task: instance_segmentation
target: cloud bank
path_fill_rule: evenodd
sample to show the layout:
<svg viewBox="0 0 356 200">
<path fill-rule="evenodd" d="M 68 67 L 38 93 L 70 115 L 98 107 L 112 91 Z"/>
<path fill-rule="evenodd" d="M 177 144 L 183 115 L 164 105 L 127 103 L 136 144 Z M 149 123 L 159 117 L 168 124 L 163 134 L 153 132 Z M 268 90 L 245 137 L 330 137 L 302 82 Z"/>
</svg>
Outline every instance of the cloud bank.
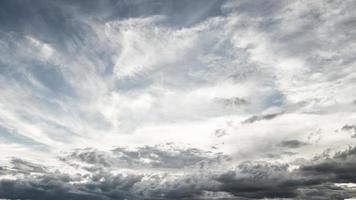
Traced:
<svg viewBox="0 0 356 200">
<path fill-rule="evenodd" d="M 356 148 L 352 148 L 329 157 L 322 156 L 305 162 L 294 169 L 290 164 L 273 163 L 264 161 L 247 161 L 234 166 L 231 162 L 231 158 L 218 154 L 213 155 L 198 149 L 178 149 L 172 145 L 166 146 L 144 147 L 134 150 L 122 148 L 117 148 L 107 152 L 101 152 L 91 149 L 82 149 L 71 153 L 63 158 L 59 159 L 65 167 L 57 168 L 13 158 L 10 165 L 2 167 L 3 174 L 13 176 L 9 178 L 2 178 L 0 182 L 0 195 L 5 198 L 16 199 L 148 199 L 182 199 L 239 198 L 255 199 L 272 198 L 315 199 L 343 199 L 351 197 L 356 194 L 355 190 L 339 183 L 354 183 L 356 179 L 355 175 Z"/>
</svg>

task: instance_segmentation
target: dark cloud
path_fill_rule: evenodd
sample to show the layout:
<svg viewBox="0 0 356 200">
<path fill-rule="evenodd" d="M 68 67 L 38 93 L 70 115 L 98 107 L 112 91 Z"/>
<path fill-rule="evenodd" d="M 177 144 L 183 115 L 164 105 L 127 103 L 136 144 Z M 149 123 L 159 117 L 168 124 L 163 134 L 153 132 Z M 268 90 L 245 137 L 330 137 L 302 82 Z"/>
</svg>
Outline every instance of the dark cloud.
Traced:
<svg viewBox="0 0 356 200">
<path fill-rule="evenodd" d="M 297 194 L 293 187 L 289 188 L 286 184 L 286 181 L 290 179 L 287 169 L 288 166 L 271 165 L 267 163 L 261 163 L 259 164 L 247 162 L 240 165 L 238 170 L 234 171 L 230 171 L 223 174 L 215 179 L 221 183 L 220 189 L 231 193 L 237 196 L 249 198 L 274 198 L 293 197 L 297 196 Z"/>
<path fill-rule="evenodd" d="M 247 162 L 240 165 L 237 170 L 226 172 L 215 179 L 221 183 L 220 190 L 229 192 L 237 196 L 256 199 L 271 198 L 315 199 L 343 199 L 355 196 L 356 192 L 351 189 L 343 188 L 335 185 L 335 183 L 356 183 L 356 179 L 355 175 L 356 169 L 355 163 L 356 155 L 356 148 L 352 148 L 347 151 L 338 153 L 332 158 L 328 158 L 308 163 L 303 165 L 298 169 L 288 171 L 289 165 L 272 164 L 265 162 Z"/>
<path fill-rule="evenodd" d="M 316 177 L 330 181 L 340 183 L 356 183 L 356 176 L 355 172 L 356 168 L 356 148 L 354 147 L 346 151 L 338 153 L 332 158 L 328 158 L 314 163 L 305 165 L 300 168 L 300 171 L 306 175 Z"/>
<path fill-rule="evenodd" d="M 253 116 L 249 118 L 242 122 L 243 124 L 247 124 L 248 122 L 248 124 L 263 120 L 269 120 L 273 119 L 282 114 L 283 114 L 282 111 L 281 113 L 267 114 L 265 115 Z"/>
<path fill-rule="evenodd" d="M 11 167 L 7 167 L 8 172 L 14 176 L 19 176 L 22 178 L 10 179 L 0 179 L 0 198 L 17 199 L 45 200 L 52 199 L 82 199 L 87 200 L 96 199 L 101 200 L 118 199 L 133 198 L 134 192 L 130 191 L 133 185 L 141 180 L 142 175 L 118 174 L 114 174 L 105 170 L 104 168 L 89 174 L 79 175 L 81 174 L 68 174 L 60 170 L 53 170 L 45 166 L 18 159 L 14 159 L 11 163 Z"/>
<path fill-rule="evenodd" d="M 219 138 L 220 137 L 222 137 L 228 134 L 226 130 L 224 129 L 218 129 L 214 131 L 214 135 Z"/>
<path fill-rule="evenodd" d="M 268 158 L 275 159 L 279 159 L 284 157 L 287 156 L 289 157 L 294 156 L 298 154 L 297 152 L 285 151 L 284 152 L 276 153 L 268 153 L 264 155 Z"/>
<path fill-rule="evenodd" d="M 356 192 L 351 189 L 345 189 L 341 187 L 335 185 L 331 183 L 324 183 L 326 184 L 315 185 L 317 186 L 312 186 L 300 189 L 298 190 L 300 191 L 299 195 L 296 199 L 308 199 L 323 200 L 328 199 L 343 200 L 351 197 L 355 197 L 355 193 Z"/>
<path fill-rule="evenodd" d="M 349 131 L 353 132 L 353 133 L 352 137 L 355 138 L 356 138 L 356 125 L 344 125 L 342 128 L 342 130 L 347 131 Z"/>
<path fill-rule="evenodd" d="M 137 170 L 137 167 L 142 166 L 142 160 L 157 153 L 160 158 L 155 157 L 157 161 L 150 167 L 164 167 L 182 170 L 187 166 L 193 165 L 205 159 L 211 159 L 206 152 L 196 149 L 183 149 L 159 150 L 155 147 L 143 147 L 135 151 L 123 148 L 117 148 L 112 151 L 113 157 L 109 158 L 104 156 L 105 152 L 94 151 L 93 149 L 82 149 L 80 154 L 78 154 L 79 150 L 70 155 L 70 159 L 75 159 L 80 162 L 75 168 L 86 171 L 85 173 L 69 174 L 60 169 L 53 169 L 44 165 L 37 164 L 19 159 L 12 160 L 11 165 L 3 168 L 7 170 L 7 175 L 11 175 L 18 178 L 7 179 L 5 178 L 0 179 L 0 198 L 40 200 L 43 199 L 94 199 L 101 200 L 134 199 L 178 199 L 193 198 L 200 195 L 207 189 L 211 190 L 214 186 L 213 181 L 208 174 L 193 174 L 180 176 L 170 176 L 168 171 L 162 170 L 163 174 L 156 174 L 146 173 L 145 170 Z M 124 172 L 123 169 L 127 167 L 120 163 L 123 159 L 112 162 L 107 161 L 120 155 L 122 155 L 131 162 L 126 162 L 132 170 L 136 168 L 137 172 Z M 94 164 L 92 168 L 84 167 L 87 163 Z M 206 163 L 208 167 L 213 163 Z M 200 167 L 198 170 L 207 170 Z M 150 166 L 145 165 L 146 169 Z M 158 159 L 161 163 L 157 163 Z"/>
<path fill-rule="evenodd" d="M 221 104 L 227 107 L 228 107 L 232 108 L 230 107 L 242 106 L 250 104 L 250 102 L 242 98 L 236 97 L 232 97 L 234 98 L 216 98 L 216 101 Z"/>
<path fill-rule="evenodd" d="M 286 141 L 282 141 L 281 144 L 280 142 L 278 146 L 289 148 L 297 148 L 308 145 L 308 143 L 297 140 L 284 140 Z"/>
<path fill-rule="evenodd" d="M 109 177 L 100 177 L 105 179 L 105 181 L 97 182 L 90 180 L 90 183 L 84 184 L 73 184 L 69 181 L 76 181 L 71 177 L 64 174 L 55 174 L 51 174 L 29 177 L 19 180 L 8 180 L 4 179 L 0 181 L 0 197 L 4 198 L 15 199 L 47 200 L 50 199 L 82 199 L 86 200 L 97 199 L 101 200 L 118 199 L 131 198 L 129 191 L 133 184 L 139 180 L 139 177 L 134 176 L 112 175 L 111 173 Z"/>
<path fill-rule="evenodd" d="M 162 174 L 148 174 L 139 170 L 134 173 L 128 173 L 119 168 L 115 170 L 106 166 L 99 167 L 95 170 L 88 171 L 84 168 L 86 174 L 69 174 L 59 169 L 55 170 L 45 166 L 18 159 L 13 160 L 11 167 L 2 167 L 18 178 L 0 180 L 0 198 L 17 199 L 85 199 L 111 200 L 118 199 L 188 199 L 203 198 L 205 191 L 220 194 L 228 194 L 236 199 L 292 198 L 297 199 L 343 199 L 355 196 L 356 192 L 344 187 L 335 185 L 335 183 L 356 183 L 355 171 L 356 167 L 356 148 L 351 148 L 345 152 L 336 153 L 332 158 L 321 158 L 306 162 L 297 169 L 291 170 L 290 165 L 257 161 L 252 161 L 241 163 L 234 170 L 214 171 L 208 169 L 191 174 L 187 168 L 186 175 L 170 175 L 168 171 Z M 127 150 L 133 159 L 140 160 L 140 156 L 135 152 Z M 99 162 L 91 157 L 90 162 Z M 141 150 L 142 154 L 145 158 L 145 151 Z M 168 159 L 164 162 L 174 162 Z M 121 153 L 124 148 L 120 148 Z"/>
</svg>

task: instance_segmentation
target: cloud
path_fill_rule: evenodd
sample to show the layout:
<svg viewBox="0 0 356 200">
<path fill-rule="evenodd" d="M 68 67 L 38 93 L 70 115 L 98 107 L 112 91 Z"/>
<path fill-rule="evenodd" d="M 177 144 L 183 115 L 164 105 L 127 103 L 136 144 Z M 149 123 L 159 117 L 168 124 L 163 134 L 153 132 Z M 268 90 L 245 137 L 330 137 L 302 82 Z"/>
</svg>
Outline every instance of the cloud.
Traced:
<svg viewBox="0 0 356 200">
<path fill-rule="evenodd" d="M 300 170 L 308 175 L 312 175 L 329 180 L 336 182 L 348 182 L 352 183 L 356 180 L 354 175 L 354 171 L 356 154 L 356 148 L 350 148 L 349 150 L 342 152 L 337 153 L 332 159 L 328 159 L 324 160 L 308 165 L 303 166 Z"/>
<path fill-rule="evenodd" d="M 235 97 L 233 98 L 217 98 L 216 100 L 217 102 L 222 104 L 223 105 L 228 107 L 243 106 L 248 104 L 250 103 L 246 100 L 241 98 Z"/>
<path fill-rule="evenodd" d="M 145 169 L 156 168 L 180 169 L 187 168 L 200 168 L 202 169 L 210 165 L 215 164 L 229 160 L 229 157 L 220 153 L 216 153 L 199 150 L 201 149 L 191 148 L 183 149 L 167 144 L 169 146 L 149 146 L 132 149 L 119 147 L 114 149 L 109 152 L 98 151 L 94 149 L 86 149 L 75 151 L 66 156 L 61 159 L 70 163 L 77 161 L 90 164 L 94 167 L 101 166 L 111 168 Z"/>
<path fill-rule="evenodd" d="M 309 144 L 298 140 L 284 140 L 286 141 L 282 141 L 279 145 L 279 146 L 289 148 L 298 148 Z"/>
<path fill-rule="evenodd" d="M 270 120 L 276 117 L 282 113 L 276 113 L 274 114 L 268 114 L 260 116 L 253 116 L 249 118 L 242 122 L 243 123 L 253 123 L 257 121 L 264 120 Z"/>
<path fill-rule="evenodd" d="M 354 135 L 351 137 L 356 137 L 356 125 L 344 125 L 342 128 L 342 130 L 349 131 L 353 131 Z"/>
<path fill-rule="evenodd" d="M 114 162 L 109 165 L 99 160 L 99 165 L 95 159 L 86 157 L 79 159 L 72 158 L 78 152 L 73 152 L 69 158 L 77 161 L 76 173 L 69 173 L 62 169 L 17 159 L 13 159 L 10 166 L 2 167 L 13 173 L 11 178 L 1 178 L 0 185 L 0 197 L 14 199 L 58 199 L 62 198 L 75 199 L 130 199 L 155 198 L 168 199 L 203 198 L 207 191 L 220 196 L 253 199 L 278 198 L 293 198 L 298 199 L 313 198 L 328 199 L 332 198 L 337 199 L 349 198 L 356 194 L 353 190 L 334 184 L 343 183 L 355 183 L 355 147 L 337 153 L 332 157 L 306 161 L 296 168 L 288 164 L 272 163 L 264 161 L 247 161 L 234 166 L 218 168 L 213 162 L 207 162 L 207 167 L 196 170 L 191 167 L 185 168 L 173 159 L 166 159 L 157 171 L 145 171 L 135 167 L 140 166 L 139 162 L 148 155 L 144 154 L 149 150 L 150 154 L 157 153 L 157 149 L 153 147 L 143 147 L 137 153 L 121 147 L 120 152 L 131 152 L 131 164 L 129 168 Z M 183 149 L 175 149 L 177 159 L 186 158 L 187 151 Z M 87 152 L 92 155 L 93 150 L 83 148 L 82 153 Z M 168 149 L 167 152 L 160 151 L 162 155 L 167 155 L 173 151 Z M 97 168 L 89 168 L 84 164 L 91 164 Z M 207 151 L 201 154 L 207 156 Z M 110 162 L 113 158 L 107 158 Z M 158 165 L 152 165 L 155 169 Z M 101 160 L 105 158 L 98 156 Z M 117 152 L 118 148 L 112 151 Z M 194 153 L 200 151 L 196 149 Z"/>
<path fill-rule="evenodd" d="M 351 197 L 355 195 L 354 191 L 341 188 L 332 183 L 354 183 L 355 181 L 353 174 L 355 173 L 354 167 L 355 152 L 355 147 L 346 151 L 338 153 L 332 158 L 320 160 L 316 162 L 310 162 L 306 164 L 302 164 L 298 169 L 290 170 L 288 165 L 273 164 L 264 162 L 260 163 L 252 162 L 248 162 L 241 164 L 237 170 L 227 172 L 217 177 L 217 179 L 222 185 L 220 186 L 221 190 L 229 192 L 237 196 L 260 199 L 265 198 L 291 198 L 302 199 L 315 197 L 322 199 L 342 199 Z"/>
<path fill-rule="evenodd" d="M 202 151 L 198 149 L 187 149 L 171 148 L 164 150 L 160 150 L 156 147 L 143 147 L 135 151 L 124 148 L 116 148 L 109 152 L 98 152 L 91 149 L 82 149 L 80 154 L 78 150 L 61 159 L 67 166 L 60 168 L 38 164 L 19 159 L 13 159 L 10 165 L 3 167 L 12 173 L 6 173 L 5 177 L 1 177 L 0 184 L 0 197 L 14 199 L 100 199 L 137 199 L 148 198 L 179 199 L 189 197 L 199 196 L 207 186 L 213 185 L 213 180 L 209 180 L 209 177 L 203 177 L 207 174 L 191 174 L 191 171 L 206 171 L 216 164 L 220 164 L 224 161 L 220 157 L 211 157 L 210 153 Z M 75 160 L 77 164 L 69 172 L 62 169 L 72 168 Z M 150 172 L 148 168 L 157 168 L 158 170 Z M 108 155 L 112 153 L 113 157 L 105 157 L 104 154 Z M 193 165 L 198 165 L 198 169 L 193 169 Z M 202 168 L 204 160 L 206 166 Z M 146 161 L 150 158 L 152 163 Z M 93 167 L 87 167 L 88 163 Z M 180 174 L 185 171 L 186 174 Z M 126 161 L 126 164 L 121 163 Z"/>
</svg>

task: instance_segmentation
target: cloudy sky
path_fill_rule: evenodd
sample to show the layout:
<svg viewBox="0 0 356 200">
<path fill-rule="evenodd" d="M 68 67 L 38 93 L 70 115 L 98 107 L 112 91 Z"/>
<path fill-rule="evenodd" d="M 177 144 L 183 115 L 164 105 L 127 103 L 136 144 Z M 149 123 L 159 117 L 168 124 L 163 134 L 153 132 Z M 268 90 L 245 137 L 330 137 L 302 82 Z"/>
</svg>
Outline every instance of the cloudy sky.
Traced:
<svg viewBox="0 0 356 200">
<path fill-rule="evenodd" d="M 351 199 L 356 195 L 356 1 L 352 0 L 193 0 L 103 0 L 97 1 L 75 0 L 2 0 L 0 4 L 0 199 L 41 200 L 129 200 L 152 199 L 162 200 L 189 199 L 337 199 Z"/>
</svg>

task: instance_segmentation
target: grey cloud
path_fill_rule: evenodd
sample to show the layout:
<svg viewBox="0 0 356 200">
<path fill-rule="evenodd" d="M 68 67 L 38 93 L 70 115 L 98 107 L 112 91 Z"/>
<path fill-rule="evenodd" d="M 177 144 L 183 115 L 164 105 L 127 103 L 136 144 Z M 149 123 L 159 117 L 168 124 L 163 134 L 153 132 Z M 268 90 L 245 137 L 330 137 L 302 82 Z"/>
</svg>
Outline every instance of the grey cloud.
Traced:
<svg viewBox="0 0 356 200">
<path fill-rule="evenodd" d="M 355 192 L 353 190 L 349 189 L 345 189 L 341 187 L 335 186 L 336 185 L 329 183 L 325 183 L 327 184 L 323 184 L 315 186 L 308 187 L 306 188 L 300 189 L 300 193 L 298 197 L 295 199 L 300 199 L 304 200 L 305 199 L 310 199 L 312 196 L 312 199 L 319 200 L 331 199 L 342 200 L 353 197 L 355 196 Z"/>
<path fill-rule="evenodd" d="M 219 138 L 220 137 L 222 137 L 228 134 L 226 130 L 224 129 L 218 129 L 214 131 L 214 135 Z"/>
<path fill-rule="evenodd" d="M 16 171 L 16 173 L 27 173 L 31 172 L 40 173 L 46 173 L 47 171 L 46 167 L 38 164 L 33 163 L 23 160 L 16 158 L 11 160 L 11 164 L 14 166 L 11 169 Z"/>
<path fill-rule="evenodd" d="M 342 130 L 349 131 L 353 132 L 353 133 L 352 137 L 355 138 L 356 138 L 356 125 L 344 125 L 342 128 Z"/>
<path fill-rule="evenodd" d="M 242 122 L 243 124 L 247 124 L 254 123 L 258 121 L 265 120 L 269 120 L 273 119 L 282 114 L 283 114 L 282 112 L 280 113 L 269 114 L 263 115 L 259 115 L 253 116 L 249 118 Z"/>
<path fill-rule="evenodd" d="M 0 198 L 19 199 L 41 199 L 45 200 L 50 199 L 82 199 L 86 200 L 93 199 L 107 200 L 112 199 L 122 199 L 129 198 L 133 199 L 134 192 L 130 190 L 134 184 L 140 180 L 142 176 L 140 175 L 135 175 L 113 174 L 103 170 L 96 171 L 95 173 L 82 176 L 78 174 L 74 175 L 67 174 L 57 169 L 54 171 L 36 164 L 17 159 L 12 161 L 13 166 L 8 169 L 15 176 L 22 174 L 22 178 L 10 179 L 0 179 Z M 82 183 L 74 183 L 85 179 L 89 180 Z"/>
<path fill-rule="evenodd" d="M 96 152 L 96 158 L 93 158 L 93 149 L 83 149 L 82 152 L 87 151 L 89 154 L 81 154 L 83 163 L 95 163 L 96 168 L 89 169 L 84 166 L 78 165 L 81 170 L 85 170 L 87 173 L 68 174 L 60 169 L 55 169 L 19 159 L 14 159 L 10 166 L 5 167 L 15 178 L 10 179 L 0 178 L 0 198 L 19 199 L 85 199 L 111 200 L 118 199 L 191 199 L 197 197 L 207 189 L 215 188 L 216 181 L 209 179 L 210 175 L 204 173 L 200 174 L 190 174 L 189 170 L 185 176 L 170 175 L 170 170 L 162 170 L 159 174 L 145 172 L 145 170 L 137 170 L 134 172 L 126 172 L 120 171 L 126 167 L 117 162 L 115 167 L 104 163 L 105 159 Z M 183 168 L 190 165 L 188 163 L 194 164 L 202 159 L 206 152 L 201 151 L 197 149 L 177 149 L 164 151 L 151 147 L 143 147 L 137 152 L 123 148 L 115 148 L 116 157 L 123 152 L 131 161 L 130 169 L 135 169 L 135 166 L 139 166 L 142 158 L 146 158 L 152 154 L 158 154 L 162 163 L 158 166 L 154 163 L 153 167 L 163 167 L 174 168 L 176 170 L 185 171 Z M 71 159 L 73 159 L 73 155 L 80 156 L 73 153 Z M 206 164 L 211 167 L 211 162 Z M 200 157 L 195 154 L 202 154 Z M 203 171 L 211 170 L 208 168 Z M 105 164 L 100 165 L 101 162 Z"/>
<path fill-rule="evenodd" d="M 284 152 L 276 153 L 267 153 L 265 156 L 268 158 L 275 159 L 279 159 L 285 157 L 289 157 L 297 155 L 299 153 L 295 152 L 287 151 L 282 151 Z"/>
<path fill-rule="evenodd" d="M 316 161 L 316 162 L 312 164 L 306 165 L 300 168 L 300 171 L 305 174 L 315 176 L 335 182 L 343 182 L 348 183 L 348 182 L 352 183 L 356 182 L 355 170 L 356 168 L 356 148 L 354 147 L 346 151 L 337 153 L 333 158 L 328 158 L 320 161 Z"/>
<path fill-rule="evenodd" d="M 227 191 L 237 196 L 256 199 L 271 198 L 315 199 L 343 199 L 355 196 L 356 194 L 352 189 L 346 189 L 334 185 L 334 183 L 355 183 L 355 151 L 355 147 L 350 150 L 336 154 L 333 158 L 323 159 L 316 162 L 312 162 L 303 165 L 298 169 L 291 171 L 288 170 L 289 165 L 279 165 L 262 162 L 249 162 L 240 164 L 238 170 L 226 172 L 215 179 L 221 183 L 220 190 Z"/>
<path fill-rule="evenodd" d="M 181 149 L 174 148 L 170 150 L 162 150 L 158 148 L 152 147 L 146 147 L 142 148 L 139 148 L 138 151 L 132 151 L 121 148 L 113 149 L 114 154 L 119 155 L 121 154 L 123 158 L 129 162 L 139 159 L 147 159 L 151 160 L 150 166 L 154 167 L 171 168 L 186 168 L 191 166 L 196 165 L 204 166 L 204 163 L 209 163 L 213 162 L 222 161 L 228 158 L 224 156 L 219 154 L 212 154 L 208 152 L 205 152 L 195 148 Z"/>
<path fill-rule="evenodd" d="M 212 164 L 215 164 L 229 160 L 230 158 L 220 153 L 215 153 L 204 151 L 194 148 L 183 149 L 175 147 L 171 147 L 168 149 L 163 149 L 156 146 L 147 146 L 134 149 L 129 149 L 120 147 L 116 148 L 109 152 L 98 151 L 94 149 L 90 149 L 78 150 L 65 157 L 60 158 L 63 160 L 69 162 L 78 160 L 79 161 L 97 166 L 110 167 L 145 169 L 152 168 L 171 168 L 175 169 L 190 168 L 203 168 Z"/>
<path fill-rule="evenodd" d="M 58 175 L 48 175 L 39 177 L 20 180 L 0 180 L 0 196 L 4 198 L 15 199 L 46 200 L 51 199 L 82 199 L 86 200 L 97 199 L 103 200 L 116 199 L 123 199 L 130 196 L 125 195 L 126 191 L 120 191 L 119 189 L 118 182 L 114 182 L 115 186 L 111 185 L 110 189 L 105 196 L 103 193 L 94 192 L 84 191 L 88 189 L 97 190 L 105 189 L 105 185 L 102 186 L 102 188 L 96 188 L 95 184 L 82 186 L 79 187 L 68 183 L 68 180 L 62 179 L 67 177 L 62 177 Z M 111 178 L 115 179 L 116 177 Z M 108 197 L 112 196 L 113 198 Z"/>
<path fill-rule="evenodd" d="M 278 146 L 289 148 L 297 148 L 308 145 L 308 143 L 297 140 L 284 140 L 286 141 L 282 141 Z"/>
<path fill-rule="evenodd" d="M 356 183 L 355 175 L 355 168 L 356 148 L 351 148 L 345 152 L 336 153 L 332 158 L 319 158 L 318 160 L 306 161 L 298 169 L 290 170 L 288 164 L 281 164 L 258 161 L 252 161 L 241 163 L 233 170 L 213 171 L 211 167 L 194 174 L 188 173 L 182 176 L 170 176 L 169 172 L 161 174 L 148 174 L 138 170 L 135 174 L 115 172 L 109 166 L 103 166 L 94 171 L 89 171 L 85 174 L 67 174 L 58 170 L 54 171 L 44 166 L 20 160 L 13 160 L 13 167 L 8 169 L 23 175 L 25 175 L 14 180 L 0 179 L 0 197 L 14 199 L 94 199 L 106 200 L 119 199 L 199 199 L 208 191 L 214 193 L 224 193 L 232 195 L 237 199 L 289 198 L 298 199 L 340 199 L 349 198 L 356 195 L 355 191 L 339 186 L 334 183 Z M 139 160 L 136 154 L 135 159 Z M 37 172 L 35 176 L 32 172 Z"/>
<path fill-rule="evenodd" d="M 296 192 L 293 188 L 289 188 L 286 185 L 285 188 L 281 188 L 285 183 L 285 179 L 287 175 L 288 177 L 286 166 L 280 166 L 270 165 L 267 163 L 256 164 L 252 163 L 244 163 L 239 166 L 239 170 L 227 172 L 216 178 L 221 184 L 221 190 L 229 192 L 237 196 L 240 196 L 248 198 L 262 198 L 293 197 L 297 196 Z"/>
<path fill-rule="evenodd" d="M 250 104 L 250 102 L 242 98 L 236 97 L 232 97 L 234 98 L 217 98 L 216 100 L 217 102 L 222 104 L 223 105 L 228 107 L 241 106 Z"/>
</svg>

